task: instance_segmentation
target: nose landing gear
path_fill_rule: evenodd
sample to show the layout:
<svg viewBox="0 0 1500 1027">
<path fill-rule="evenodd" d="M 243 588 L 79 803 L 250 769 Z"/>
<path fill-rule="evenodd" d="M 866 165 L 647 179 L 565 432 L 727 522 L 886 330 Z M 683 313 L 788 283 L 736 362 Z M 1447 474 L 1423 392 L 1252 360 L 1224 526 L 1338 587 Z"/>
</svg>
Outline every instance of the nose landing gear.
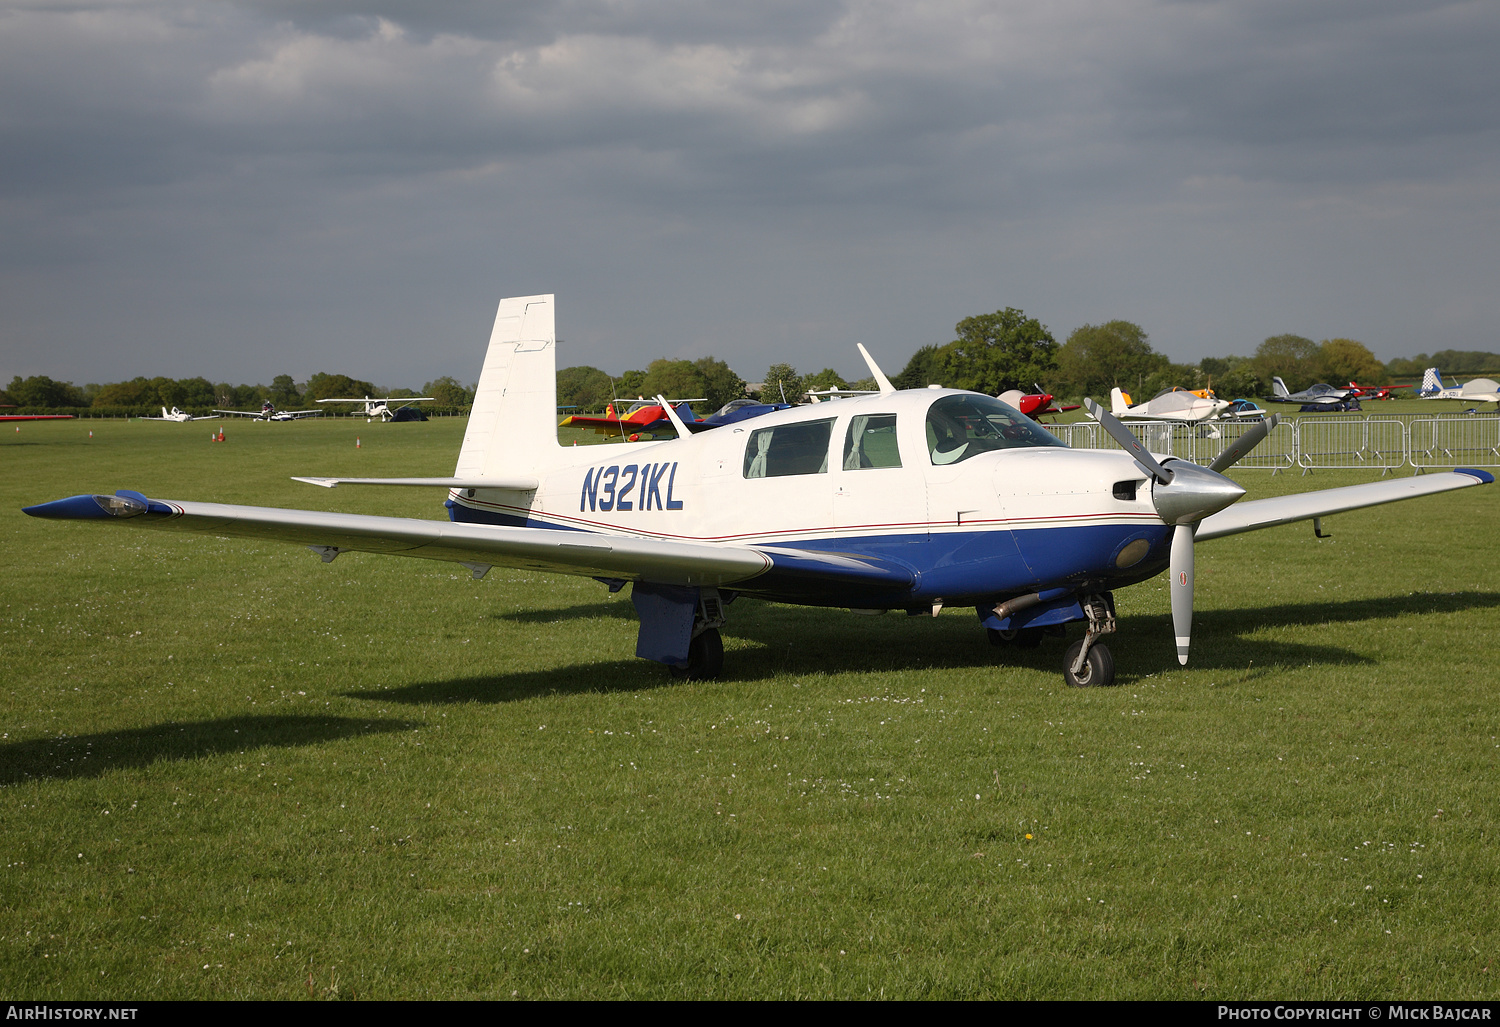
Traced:
<svg viewBox="0 0 1500 1027">
<path fill-rule="evenodd" d="M 1109 687 L 1115 683 L 1115 669 L 1112 655 L 1107 647 L 1097 641 L 1101 636 L 1116 631 L 1116 622 L 1112 593 L 1105 592 L 1085 596 L 1082 605 L 1088 621 L 1088 627 L 1084 637 L 1068 648 L 1064 661 L 1064 678 L 1069 687 Z"/>
</svg>

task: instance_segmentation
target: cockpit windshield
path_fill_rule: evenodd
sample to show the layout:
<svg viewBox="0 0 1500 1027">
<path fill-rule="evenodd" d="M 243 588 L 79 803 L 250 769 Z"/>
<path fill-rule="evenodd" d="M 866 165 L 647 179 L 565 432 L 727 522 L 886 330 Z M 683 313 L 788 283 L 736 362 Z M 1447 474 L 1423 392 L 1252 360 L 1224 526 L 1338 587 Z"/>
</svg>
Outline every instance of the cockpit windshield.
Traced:
<svg viewBox="0 0 1500 1027">
<path fill-rule="evenodd" d="M 926 434 L 931 461 L 936 465 L 956 463 L 985 452 L 1017 448 L 1058 447 L 1067 448 L 1065 443 L 1017 410 L 995 398 L 976 394 L 942 396 L 929 407 L 926 420 Z"/>
</svg>

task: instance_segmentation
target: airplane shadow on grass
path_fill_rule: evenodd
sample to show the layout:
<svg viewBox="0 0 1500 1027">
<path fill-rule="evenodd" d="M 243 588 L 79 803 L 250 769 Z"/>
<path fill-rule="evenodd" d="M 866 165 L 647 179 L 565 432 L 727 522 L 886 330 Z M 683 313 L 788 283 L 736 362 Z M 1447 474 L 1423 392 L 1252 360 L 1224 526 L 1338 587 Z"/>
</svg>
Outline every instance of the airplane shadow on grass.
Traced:
<svg viewBox="0 0 1500 1027">
<path fill-rule="evenodd" d="M 976 621 L 959 618 L 856 618 L 843 611 L 748 604 L 736 607 L 726 630 L 725 681 L 755 681 L 786 675 L 1026 668 L 1059 678 L 1063 651 L 1082 631 L 1071 625 L 1068 639 L 1046 639 L 1039 648 L 992 647 Z M 1283 626 L 1349 623 L 1500 607 L 1500 593 L 1461 592 L 1444 594 L 1415 593 L 1404 596 L 1331 602 L 1291 603 L 1235 610 L 1199 611 L 1195 618 L 1193 654 L 1188 669 L 1237 671 L 1255 677 L 1296 667 L 1373 665 L 1373 659 L 1349 648 L 1246 637 L 1253 631 Z M 498 703 L 519 701 L 539 696 L 642 691 L 677 684 L 665 668 L 642 660 L 620 659 L 548 669 L 497 670 L 481 675 L 415 683 L 390 689 L 349 691 L 348 698 L 415 704 Z M 1106 640 L 1115 656 L 1121 683 L 1178 668 L 1170 615 L 1123 616 L 1118 633 Z M 584 606 L 602 616 L 618 616 L 619 603 Z M 545 619 L 555 620 L 557 611 L 548 611 Z"/>
<path fill-rule="evenodd" d="M 117 770 L 143 767 L 160 761 L 192 759 L 265 746 L 288 747 L 311 745 L 353 737 L 410 730 L 421 725 L 416 721 L 326 716 L 243 716 L 196 722 L 175 722 L 89 735 L 43 738 L 0 744 L 0 788 L 30 780 L 60 780 L 95 777 Z"/>
</svg>

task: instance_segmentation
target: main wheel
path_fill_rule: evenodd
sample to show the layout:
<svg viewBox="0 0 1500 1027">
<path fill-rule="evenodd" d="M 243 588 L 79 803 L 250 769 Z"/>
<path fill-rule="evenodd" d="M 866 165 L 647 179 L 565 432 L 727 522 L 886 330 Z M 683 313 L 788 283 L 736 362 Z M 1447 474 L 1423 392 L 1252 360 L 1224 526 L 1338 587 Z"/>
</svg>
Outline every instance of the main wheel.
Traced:
<svg viewBox="0 0 1500 1027">
<path fill-rule="evenodd" d="M 721 674 L 723 666 L 723 649 L 721 636 L 717 629 L 710 628 L 702 632 L 691 640 L 688 657 L 688 664 L 684 667 L 672 667 L 671 672 L 674 678 L 686 680 L 705 680 L 717 678 Z"/>
<path fill-rule="evenodd" d="M 1082 670 L 1076 675 L 1072 672 L 1072 668 L 1083 646 L 1081 638 L 1068 648 L 1064 658 L 1064 678 L 1069 687 L 1108 687 L 1114 685 L 1115 671 L 1113 658 L 1108 648 L 1102 644 L 1096 643 L 1090 648 Z"/>
</svg>

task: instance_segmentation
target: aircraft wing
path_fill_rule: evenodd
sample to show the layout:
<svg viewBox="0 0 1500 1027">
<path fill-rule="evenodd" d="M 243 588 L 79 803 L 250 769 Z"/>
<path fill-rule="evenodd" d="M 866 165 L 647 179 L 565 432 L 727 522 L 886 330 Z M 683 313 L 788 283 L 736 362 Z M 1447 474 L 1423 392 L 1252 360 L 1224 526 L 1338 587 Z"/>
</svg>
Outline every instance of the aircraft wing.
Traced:
<svg viewBox="0 0 1500 1027">
<path fill-rule="evenodd" d="M 328 488 L 334 488 L 341 484 L 387 485 L 396 486 L 436 486 L 454 489 L 495 489 L 521 491 L 528 491 L 538 488 L 539 480 L 534 477 L 518 477 L 506 479 L 475 477 L 466 478 L 446 477 L 376 478 L 307 477 L 293 476 L 293 480 Z"/>
<path fill-rule="evenodd" d="M 724 585 L 756 577 L 779 563 L 772 556 L 747 546 L 646 539 L 569 531 L 457 523 L 445 521 L 152 499 L 133 491 L 109 496 L 82 495 L 25 508 L 31 516 L 76 520 L 99 520 L 151 529 L 283 541 L 310 546 L 328 560 L 347 550 L 443 560 L 468 565 L 472 571 L 494 565 L 578 575 L 685 585 Z M 843 570 L 832 561 L 830 571 Z"/>
<path fill-rule="evenodd" d="M 1203 520 L 1197 530 L 1195 538 L 1199 541 L 1331 515 L 1357 509 L 1493 482 L 1495 477 L 1484 470 L 1459 468 L 1454 471 L 1381 481 L 1313 492 L 1240 502 Z"/>
<path fill-rule="evenodd" d="M 604 435 L 620 435 L 624 433 L 624 428 L 628 427 L 634 430 L 639 426 L 611 418 L 571 415 L 560 422 L 559 427 L 573 427 L 589 429 Z"/>
<path fill-rule="evenodd" d="M 216 409 L 213 412 L 218 415 L 226 415 L 252 417 L 259 417 L 263 416 L 262 412 L 257 411 L 224 410 Z"/>
</svg>

